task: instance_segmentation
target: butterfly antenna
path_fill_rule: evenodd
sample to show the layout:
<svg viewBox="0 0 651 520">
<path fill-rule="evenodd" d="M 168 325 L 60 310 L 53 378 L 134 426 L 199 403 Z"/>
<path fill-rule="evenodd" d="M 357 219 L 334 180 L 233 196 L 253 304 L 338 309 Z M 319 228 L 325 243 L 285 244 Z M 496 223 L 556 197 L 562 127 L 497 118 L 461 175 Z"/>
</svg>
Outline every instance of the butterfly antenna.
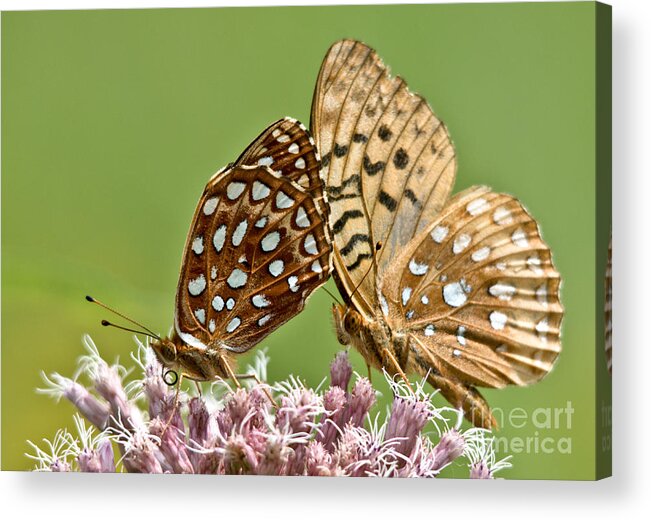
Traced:
<svg viewBox="0 0 651 520">
<path fill-rule="evenodd" d="M 102 320 L 102 325 L 107 326 L 111 326 L 122 329 L 128 331 L 145 334 L 156 339 L 161 339 L 160 337 L 148 328 L 136 321 L 117 311 L 103 303 L 90 296 L 85 296 L 86 300 L 92 303 L 94 303 L 111 312 L 121 317 L 129 322 L 134 324 L 143 329 L 143 331 L 139 331 L 116 325 L 116 324 L 111 323 L 106 320 Z"/>
<path fill-rule="evenodd" d="M 337 304 L 341 305 L 341 303 L 337 297 L 330 291 L 324 286 L 322 286 L 322 288 Z"/>
<path fill-rule="evenodd" d="M 358 290 L 368 275 L 370 273 L 373 266 L 373 262 L 371 262 L 371 264 L 364 275 L 351 294 L 350 297 L 351 301 L 354 295 Z M 379 241 L 375 243 L 375 252 L 379 251 L 382 247 L 382 243 L 383 242 Z"/>
<path fill-rule="evenodd" d="M 109 327 L 113 327 L 122 330 L 139 334 L 142 334 L 155 339 L 160 339 L 160 337 L 156 336 L 144 331 L 130 328 L 115 324 L 106 320 L 101 321 L 102 326 Z"/>
</svg>

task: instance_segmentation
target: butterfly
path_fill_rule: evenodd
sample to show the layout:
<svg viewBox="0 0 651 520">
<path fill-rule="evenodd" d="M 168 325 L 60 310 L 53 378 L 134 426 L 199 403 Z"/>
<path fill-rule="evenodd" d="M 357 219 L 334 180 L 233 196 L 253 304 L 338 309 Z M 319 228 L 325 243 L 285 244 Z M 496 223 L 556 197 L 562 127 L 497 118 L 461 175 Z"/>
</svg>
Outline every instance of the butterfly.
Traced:
<svg viewBox="0 0 651 520">
<path fill-rule="evenodd" d="M 310 294 L 327 280 L 331 271 L 331 241 L 327 224 L 327 204 L 320 175 L 320 159 L 312 138 L 302 124 L 286 117 L 269 126 L 236 160 L 212 176 L 198 202 L 186 241 L 177 289 L 173 332 L 171 337 L 153 341 L 151 345 L 159 361 L 170 370 L 197 381 L 231 377 L 237 384 L 234 356 L 247 351 L 302 310 Z"/>
<path fill-rule="evenodd" d="M 321 154 L 325 174 L 333 242 L 334 279 L 346 303 L 332 306 L 338 339 L 344 345 L 351 344 L 360 352 L 369 367 L 384 368 L 394 376 L 415 373 L 426 379 L 474 424 L 487 428 L 496 425 L 489 406 L 476 387 L 500 388 L 510 385 L 527 385 L 543 378 L 551 369 L 561 349 L 560 332 L 563 309 L 559 299 L 560 277 L 552 262 L 550 250 L 541 237 L 536 221 L 514 197 L 479 186 L 451 196 L 456 173 L 456 154 L 446 127 L 423 98 L 410 92 L 403 78 L 392 76 L 375 51 L 359 41 L 345 40 L 336 42 L 327 53 L 319 72 L 312 105 L 311 130 Z"/>
</svg>

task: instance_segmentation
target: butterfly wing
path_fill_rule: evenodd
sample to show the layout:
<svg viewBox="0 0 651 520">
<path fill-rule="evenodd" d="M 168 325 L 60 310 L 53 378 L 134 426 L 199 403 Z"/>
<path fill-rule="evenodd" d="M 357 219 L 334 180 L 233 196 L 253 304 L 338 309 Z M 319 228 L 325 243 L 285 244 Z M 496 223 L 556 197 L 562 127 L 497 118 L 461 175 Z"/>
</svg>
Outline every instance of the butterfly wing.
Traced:
<svg viewBox="0 0 651 520">
<path fill-rule="evenodd" d="M 303 124 L 292 118 L 284 118 L 273 123 L 258 136 L 236 161 L 235 165 L 253 165 L 268 166 L 282 176 L 293 181 L 312 196 L 320 213 L 325 216 L 328 214 L 327 201 L 324 195 L 324 179 L 320 176 L 321 162 L 313 139 L 308 133 Z"/>
<path fill-rule="evenodd" d="M 326 174 L 334 247 L 335 278 L 343 294 L 349 297 L 372 264 L 374 273 L 366 278 L 353 299 L 356 308 L 369 314 L 377 307 L 374 286 L 376 277 L 381 277 L 391 258 L 440 211 L 448 197 L 454 180 L 456 168 L 455 153 L 445 126 L 434 114 L 424 99 L 410 92 L 404 80 L 392 77 L 388 69 L 372 49 L 358 41 L 344 40 L 334 44 L 327 53 L 320 71 L 313 100 L 311 126 Z M 377 241 L 382 242 L 382 249 L 376 254 L 374 248 Z"/>
<path fill-rule="evenodd" d="M 454 197 L 437 218 L 397 256 L 387 271 L 379 290 L 382 309 L 393 329 L 407 332 L 418 366 L 432 367 L 445 377 L 471 385 L 502 387 L 509 384 L 524 385 L 537 381 L 550 371 L 561 349 L 560 330 L 563 311 L 559 298 L 560 277 L 553 264 L 549 248 L 543 241 L 535 221 L 516 199 L 508 195 L 493 193 L 485 187 L 470 189 Z"/>
<path fill-rule="evenodd" d="M 234 166 L 221 171 L 213 176 L 206 187 L 197 207 L 186 243 L 176 299 L 175 328 L 181 339 L 191 346 L 206 348 L 218 345 L 235 352 L 243 352 L 253 347 L 271 332 L 301 311 L 309 295 L 327 280 L 331 269 L 330 256 L 331 248 L 325 216 L 320 212 L 314 197 L 303 187 L 292 180 L 296 170 L 318 171 L 318 156 L 305 130 L 295 121 L 278 121 L 284 130 L 297 130 L 291 139 L 281 141 L 279 146 L 265 150 L 268 161 L 249 166 L 246 162 L 258 163 L 267 130 L 251 145 Z M 305 159 L 305 169 L 295 165 L 299 157 Z M 272 124 L 267 135 L 273 136 L 275 128 Z M 271 170 L 274 165 L 283 173 Z"/>
</svg>

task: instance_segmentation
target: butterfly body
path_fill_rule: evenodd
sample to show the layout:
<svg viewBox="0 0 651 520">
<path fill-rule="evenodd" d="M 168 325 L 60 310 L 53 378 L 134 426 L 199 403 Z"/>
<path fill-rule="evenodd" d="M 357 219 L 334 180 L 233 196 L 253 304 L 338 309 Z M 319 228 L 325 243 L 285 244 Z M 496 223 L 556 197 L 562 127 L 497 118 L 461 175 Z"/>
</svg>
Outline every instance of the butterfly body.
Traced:
<svg viewBox="0 0 651 520">
<path fill-rule="evenodd" d="M 479 186 L 451 196 L 456 172 L 456 153 L 445 125 L 433 112 L 424 99 L 410 92 L 403 79 L 393 76 L 375 52 L 360 41 L 342 40 L 331 47 L 322 63 L 313 100 L 311 128 L 323 158 L 333 239 L 333 276 L 346 303 L 333 309 L 338 340 L 343 344 L 352 344 L 372 367 L 381 368 L 394 375 L 416 374 L 427 379 L 455 406 L 463 409 L 467 418 L 477 426 L 490 427 L 495 424 L 489 407 L 475 387 L 502 388 L 508 385 L 524 386 L 539 380 L 550 371 L 560 351 L 560 327 L 563 311 L 559 298 L 560 278 L 534 219 L 514 197 Z"/>
<path fill-rule="evenodd" d="M 301 311 L 311 293 L 326 281 L 331 269 L 331 250 L 327 220 L 327 207 L 319 174 L 320 161 L 312 140 L 303 125 L 287 117 L 271 125 L 249 146 L 236 162 L 217 172 L 209 181 L 198 203 L 186 242 L 176 296 L 174 331 L 170 338 L 153 342 L 152 347 L 163 365 L 192 379 L 201 381 L 234 376 L 235 355 L 250 350 L 269 334 Z"/>
<path fill-rule="evenodd" d="M 398 337 L 392 334 L 392 329 L 378 316 L 368 320 L 353 308 L 345 305 L 334 305 L 332 311 L 339 342 L 344 345 L 353 345 L 361 354 L 369 366 L 380 370 L 387 365 L 385 353 L 387 349 L 393 352 L 401 352 L 404 344 L 404 337 Z"/>
</svg>

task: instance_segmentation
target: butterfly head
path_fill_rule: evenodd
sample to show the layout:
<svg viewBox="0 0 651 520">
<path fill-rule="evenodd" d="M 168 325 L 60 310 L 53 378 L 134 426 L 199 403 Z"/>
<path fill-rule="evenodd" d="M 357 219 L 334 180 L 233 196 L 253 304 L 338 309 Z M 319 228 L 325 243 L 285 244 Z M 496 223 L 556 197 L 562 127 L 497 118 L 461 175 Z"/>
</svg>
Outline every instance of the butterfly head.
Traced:
<svg viewBox="0 0 651 520">
<path fill-rule="evenodd" d="M 179 378 L 180 364 L 178 358 L 178 351 L 174 342 L 168 338 L 163 338 L 161 339 L 152 341 L 150 345 L 160 363 L 163 367 L 162 377 L 169 386 L 172 386 L 176 384 Z"/>
<path fill-rule="evenodd" d="M 337 337 L 340 344 L 345 345 L 351 344 L 351 338 L 358 336 L 362 328 L 362 317 L 359 312 L 347 306 L 338 304 L 334 304 L 332 309 Z"/>
<path fill-rule="evenodd" d="M 177 348 L 173 341 L 167 338 L 162 338 L 164 339 L 152 341 L 151 346 L 155 353 L 160 363 L 165 367 L 174 369 L 178 367 L 177 352 Z"/>
<path fill-rule="evenodd" d="M 235 362 L 230 354 L 222 348 L 216 348 L 209 352 L 186 343 L 174 332 L 171 337 L 152 341 L 150 345 L 163 368 L 163 376 L 168 385 L 176 384 L 176 378 L 181 377 L 196 381 L 209 381 L 219 378 L 230 378 L 231 374 L 225 365 L 235 366 Z"/>
</svg>

